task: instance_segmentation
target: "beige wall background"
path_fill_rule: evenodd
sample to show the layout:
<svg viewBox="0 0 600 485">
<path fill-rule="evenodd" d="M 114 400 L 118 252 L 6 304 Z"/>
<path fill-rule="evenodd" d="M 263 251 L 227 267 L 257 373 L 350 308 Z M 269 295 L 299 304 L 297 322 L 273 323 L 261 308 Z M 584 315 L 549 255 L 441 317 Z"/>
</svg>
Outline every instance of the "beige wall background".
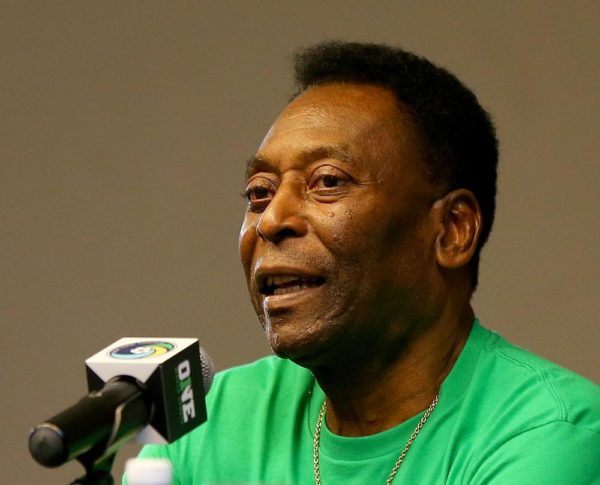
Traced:
<svg viewBox="0 0 600 485">
<path fill-rule="evenodd" d="M 0 5 L 0 203 L 2 438 L 0 445 L 2 484 L 66 483 L 82 473 L 75 462 L 55 471 L 41 468 L 27 455 L 27 430 L 85 395 L 84 359 L 121 336 L 198 336 L 221 370 L 269 353 L 247 298 L 237 255 L 237 233 L 243 210 L 243 166 L 291 92 L 290 55 L 296 47 L 331 37 L 386 42 L 412 49 L 451 69 L 471 87 L 494 116 L 502 145 L 497 224 L 483 258 L 481 282 L 474 304 L 483 322 L 519 344 L 599 382 L 599 281 L 600 82 L 600 3 L 595 1 L 423 1 L 419 0 L 304 2 L 258 1 L 2 1 Z M 123 460 L 137 449 L 129 446 L 114 470 L 120 475 Z"/>
</svg>

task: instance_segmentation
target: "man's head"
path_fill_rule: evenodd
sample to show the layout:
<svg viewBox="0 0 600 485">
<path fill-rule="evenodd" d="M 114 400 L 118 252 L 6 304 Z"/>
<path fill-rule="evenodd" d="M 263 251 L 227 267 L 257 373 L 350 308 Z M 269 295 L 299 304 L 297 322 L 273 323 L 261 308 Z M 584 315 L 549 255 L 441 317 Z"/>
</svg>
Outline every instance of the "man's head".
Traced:
<svg viewBox="0 0 600 485">
<path fill-rule="evenodd" d="M 351 43 L 331 41 L 317 45 L 295 53 L 295 77 L 298 89 L 295 96 L 312 87 L 332 83 L 356 83 L 377 85 L 391 90 L 403 109 L 408 109 L 412 120 L 417 126 L 430 180 L 446 192 L 459 188 L 469 189 L 476 197 L 482 212 L 482 227 L 477 251 L 471 262 L 473 290 L 477 286 L 479 259 L 479 254 L 489 235 L 494 221 L 498 154 L 497 141 L 494 128 L 488 114 L 479 104 L 474 94 L 459 81 L 454 75 L 423 58 L 406 51 L 379 44 Z"/>
<path fill-rule="evenodd" d="M 472 282 L 468 265 L 479 250 L 481 212 L 476 198 L 468 187 L 450 184 L 443 169 L 434 170 L 441 154 L 453 152 L 436 138 L 440 151 L 432 154 L 414 106 L 403 102 L 387 84 L 370 80 L 307 76 L 311 62 L 323 69 L 325 52 L 336 53 L 332 60 L 350 74 L 353 70 L 340 59 L 345 48 L 351 59 L 362 49 L 372 53 L 372 46 L 328 44 L 305 53 L 298 62 L 302 90 L 282 112 L 247 167 L 247 194 L 249 205 L 240 236 L 240 250 L 252 300 L 275 352 L 309 366 L 358 358 L 359 354 L 377 352 L 383 358 L 392 358 L 411 334 L 438 320 L 448 309 L 449 294 L 462 287 L 461 305 L 467 304 Z"/>
</svg>

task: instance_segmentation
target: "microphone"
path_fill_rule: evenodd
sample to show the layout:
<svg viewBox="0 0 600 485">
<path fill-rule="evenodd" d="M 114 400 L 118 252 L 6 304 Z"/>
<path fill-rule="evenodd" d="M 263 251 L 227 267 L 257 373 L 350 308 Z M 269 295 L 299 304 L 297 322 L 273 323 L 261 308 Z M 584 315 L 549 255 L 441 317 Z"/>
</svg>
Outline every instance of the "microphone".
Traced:
<svg viewBox="0 0 600 485">
<path fill-rule="evenodd" d="M 74 405 L 32 429 L 29 436 L 29 450 L 33 458 L 42 465 L 49 467 L 57 467 L 76 457 L 81 461 L 96 463 L 115 454 L 121 444 L 137 435 L 139 443 L 170 443 L 207 420 L 204 396 L 210 388 L 214 374 L 213 362 L 195 338 L 121 338 L 85 361 L 89 393 Z"/>
</svg>

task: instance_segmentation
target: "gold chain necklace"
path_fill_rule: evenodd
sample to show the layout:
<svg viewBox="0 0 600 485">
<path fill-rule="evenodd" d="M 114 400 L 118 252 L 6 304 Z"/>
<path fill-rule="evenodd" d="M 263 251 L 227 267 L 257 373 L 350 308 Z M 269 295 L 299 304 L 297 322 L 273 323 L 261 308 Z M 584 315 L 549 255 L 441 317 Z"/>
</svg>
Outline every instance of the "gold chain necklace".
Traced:
<svg viewBox="0 0 600 485">
<path fill-rule="evenodd" d="M 395 477 L 411 446 L 429 417 L 438 403 L 439 395 L 438 393 L 428 408 L 423 415 L 403 449 L 393 467 L 386 481 L 386 485 L 390 485 Z M 319 448 L 321 431 L 323 419 L 326 411 L 326 401 L 324 401 L 319 413 L 315 429 L 314 439 L 313 440 L 313 461 L 315 481 L 316 485 L 321 485 L 319 459 Z"/>
</svg>

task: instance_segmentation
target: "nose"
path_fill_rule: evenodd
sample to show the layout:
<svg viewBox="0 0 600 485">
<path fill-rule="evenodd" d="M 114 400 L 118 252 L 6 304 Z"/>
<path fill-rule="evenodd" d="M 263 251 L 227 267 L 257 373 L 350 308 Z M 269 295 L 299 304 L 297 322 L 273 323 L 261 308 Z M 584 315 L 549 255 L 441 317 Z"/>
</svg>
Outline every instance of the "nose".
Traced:
<svg viewBox="0 0 600 485">
<path fill-rule="evenodd" d="M 305 208 L 305 200 L 301 193 L 290 184 L 282 183 L 266 208 L 262 213 L 257 224 L 256 229 L 259 236 L 265 240 L 276 243 L 289 237 L 300 237 L 306 234 L 307 230 L 307 225 L 304 212 Z"/>
</svg>

